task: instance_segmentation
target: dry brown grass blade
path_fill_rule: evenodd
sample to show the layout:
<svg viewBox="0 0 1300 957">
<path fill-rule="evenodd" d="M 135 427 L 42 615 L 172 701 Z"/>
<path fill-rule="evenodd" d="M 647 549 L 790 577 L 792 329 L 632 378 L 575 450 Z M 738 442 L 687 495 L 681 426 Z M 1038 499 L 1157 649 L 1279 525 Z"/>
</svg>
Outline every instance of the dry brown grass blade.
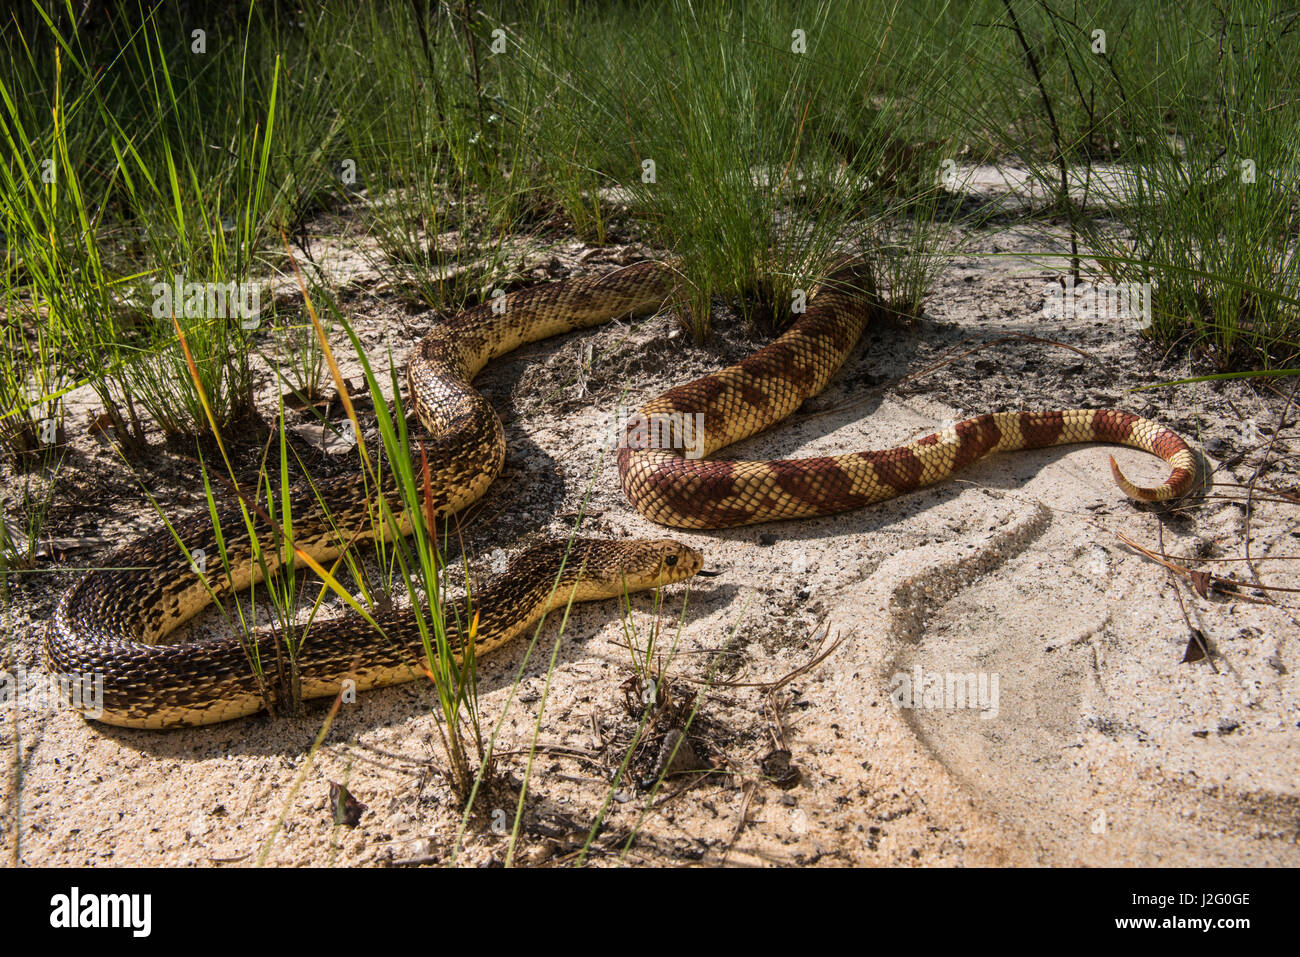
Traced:
<svg viewBox="0 0 1300 957">
<path fill-rule="evenodd" d="M 1270 604 L 1270 601 L 1241 593 L 1240 588 L 1263 588 L 1260 584 L 1212 575 L 1191 569 L 1172 560 L 1167 557 L 1140 544 L 1119 530 L 1113 533 L 1124 543 L 1187 581 L 1200 593 L 1198 585 L 1199 576 L 1208 576 L 1204 583 L 1207 593 L 1216 589 L 1229 593 L 1233 598 L 1259 604 Z M 1276 590 L 1300 591 L 1300 589 L 1280 589 Z"/>
</svg>

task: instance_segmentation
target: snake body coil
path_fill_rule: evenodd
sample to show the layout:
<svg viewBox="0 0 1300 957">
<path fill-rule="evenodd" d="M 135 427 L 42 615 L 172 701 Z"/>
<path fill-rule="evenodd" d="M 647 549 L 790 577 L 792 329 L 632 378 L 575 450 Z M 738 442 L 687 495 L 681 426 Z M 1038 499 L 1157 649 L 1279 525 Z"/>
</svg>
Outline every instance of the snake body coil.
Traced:
<svg viewBox="0 0 1300 957">
<path fill-rule="evenodd" d="M 1196 458 L 1174 432 L 1132 414 L 1111 410 L 1002 413 L 973 418 L 899 448 L 801 460 L 721 461 L 708 456 L 787 417 L 806 399 L 821 392 L 853 348 L 870 316 L 870 275 L 855 263 L 837 272 L 783 335 L 739 364 L 672 389 L 639 409 L 638 422 L 688 418 L 704 428 L 697 458 L 688 457 L 684 445 L 655 441 L 660 432 L 628 426 L 617 453 L 626 497 L 652 521 L 697 530 L 827 514 L 873 503 L 943 480 L 963 466 L 995 452 L 1092 441 L 1129 445 L 1159 455 L 1173 467 L 1165 482 L 1151 489 L 1133 486 L 1110 460 L 1116 482 L 1132 498 L 1149 502 L 1181 496 L 1196 483 Z M 238 508 L 219 512 L 220 543 L 206 514 L 174 526 L 191 553 L 224 554 L 224 568 L 198 574 L 164 528 L 123 547 L 62 595 L 46 638 L 46 655 L 54 672 L 104 676 L 103 721 L 137 728 L 220 722 L 261 710 L 267 692 L 254 677 L 252 661 L 270 662 L 276 653 L 270 636 L 168 645 L 166 637 L 215 597 L 226 597 L 262 577 L 253 542 L 273 541 L 274 529 L 260 522 L 250 540 Z M 422 341 L 408 364 L 409 391 L 429 438 L 426 444 L 436 516 L 451 515 L 479 499 L 501 470 L 505 455 L 504 432 L 490 404 L 469 384 L 486 362 L 528 342 L 657 308 L 673 294 L 673 267 L 643 262 L 597 279 L 575 279 L 514 292 L 499 313 L 486 303 L 439 323 Z M 481 617 L 474 635 L 476 654 L 486 653 L 530 626 L 557 604 L 605 597 L 682 580 L 700 570 L 701 554 L 669 539 L 626 542 L 576 541 L 572 553 L 553 543 L 523 552 L 507 573 L 474 598 Z M 416 678 L 425 652 L 410 611 L 382 617 L 383 640 L 358 616 L 312 625 L 298 659 L 303 699 L 335 694 L 346 677 L 363 689 Z M 323 563 L 339 555 L 342 543 L 368 536 L 374 504 L 360 475 L 293 492 L 295 546 Z M 463 648 L 470 609 L 457 604 L 448 613 L 453 642 Z M 277 559 L 263 552 L 262 562 L 274 573 Z M 403 503 L 391 494 L 388 504 L 399 515 Z"/>
</svg>

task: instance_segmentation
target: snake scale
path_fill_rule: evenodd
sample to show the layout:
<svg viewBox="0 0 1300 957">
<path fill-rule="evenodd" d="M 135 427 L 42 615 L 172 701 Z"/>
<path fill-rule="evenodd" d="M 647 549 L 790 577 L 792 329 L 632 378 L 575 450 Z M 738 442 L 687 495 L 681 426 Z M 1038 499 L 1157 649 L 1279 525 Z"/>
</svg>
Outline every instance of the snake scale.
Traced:
<svg viewBox="0 0 1300 957">
<path fill-rule="evenodd" d="M 839 266 L 783 334 L 739 363 L 670 390 L 641 407 L 621 436 L 617 455 L 622 487 L 629 501 L 652 522 L 680 528 L 709 529 L 829 514 L 874 503 L 944 480 L 962 467 L 997 452 L 1093 441 L 1131 446 L 1158 455 L 1172 468 L 1162 485 L 1135 487 L 1110 460 L 1115 481 L 1130 498 L 1143 501 L 1169 500 L 1190 491 L 1197 479 L 1196 457 L 1176 432 L 1130 413 L 1106 409 L 999 413 L 978 416 L 895 449 L 791 460 L 727 461 L 711 455 L 788 417 L 804 400 L 821 392 L 847 357 L 870 319 L 874 287 L 865 262 Z M 44 646 L 53 672 L 104 677 L 101 720 L 118 725 L 155 728 L 214 723 L 258 712 L 271 692 L 255 677 L 252 661 L 272 662 L 276 643 L 270 633 L 172 645 L 167 637 L 209 603 L 261 580 L 254 542 L 270 541 L 275 531 L 263 521 L 250 539 L 237 506 L 218 511 L 219 543 L 209 514 L 198 515 L 173 526 L 190 551 L 224 552 L 228 568 L 197 572 L 164 527 L 120 548 L 62 594 Z M 500 419 L 471 382 L 486 363 L 528 342 L 661 308 L 673 295 L 678 273 L 671 264 L 644 261 L 597 278 L 576 278 L 514 291 L 501 303 L 484 303 L 436 323 L 408 360 L 408 388 L 425 431 L 435 517 L 454 514 L 480 498 L 503 468 L 506 446 Z M 479 625 L 469 632 L 470 610 L 462 600 L 447 608 L 449 636 L 459 649 L 472 638 L 478 656 L 506 643 L 557 606 L 680 582 L 701 570 L 701 553 L 671 539 L 610 541 L 546 542 L 522 552 L 504 573 L 473 597 Z M 378 616 L 382 638 L 358 615 L 317 623 L 308 632 L 298 659 L 302 698 L 336 695 L 346 677 L 360 690 L 417 678 L 425 650 L 410 609 Z M 324 563 L 370 533 L 375 494 L 357 474 L 293 492 L 295 547 Z M 689 450 L 644 422 L 698 422 L 703 435 Z M 270 548 L 260 554 L 272 573 L 277 561 Z M 389 506 L 400 514 L 402 501 L 390 492 Z"/>
</svg>

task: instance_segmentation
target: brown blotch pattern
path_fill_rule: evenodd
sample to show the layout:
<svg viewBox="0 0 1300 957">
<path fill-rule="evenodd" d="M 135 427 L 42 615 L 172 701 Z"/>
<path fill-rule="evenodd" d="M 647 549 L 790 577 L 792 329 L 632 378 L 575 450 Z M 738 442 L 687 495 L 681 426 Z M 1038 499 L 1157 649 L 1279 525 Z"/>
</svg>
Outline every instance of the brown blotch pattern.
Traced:
<svg viewBox="0 0 1300 957">
<path fill-rule="evenodd" d="M 983 415 L 978 417 L 959 422 L 953 427 L 958 437 L 958 446 L 954 454 L 953 469 L 959 469 L 976 461 L 988 454 L 1000 441 L 1001 434 L 992 415 Z"/>
<path fill-rule="evenodd" d="M 1019 414 L 1019 429 L 1026 448 L 1041 448 L 1055 445 L 1065 431 L 1065 420 L 1062 412 L 1023 412 Z"/>
<path fill-rule="evenodd" d="M 920 487 L 920 480 L 923 470 L 923 464 L 916 454 L 906 447 L 887 450 L 859 452 L 857 456 L 871 465 L 881 480 L 894 489 L 901 491 L 909 491 Z"/>
</svg>

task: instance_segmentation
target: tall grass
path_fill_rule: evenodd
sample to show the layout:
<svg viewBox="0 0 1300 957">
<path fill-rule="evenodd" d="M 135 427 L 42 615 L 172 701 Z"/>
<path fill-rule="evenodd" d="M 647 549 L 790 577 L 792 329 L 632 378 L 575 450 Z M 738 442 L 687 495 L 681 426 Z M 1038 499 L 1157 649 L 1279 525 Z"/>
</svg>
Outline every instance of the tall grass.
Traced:
<svg viewBox="0 0 1300 957">
<path fill-rule="evenodd" d="M 62 380 L 42 389 L 48 397 L 73 384 L 91 384 L 124 445 L 139 450 L 149 423 L 168 434 L 191 435 L 226 429 L 252 410 L 252 373 L 248 360 L 254 319 L 176 307 L 213 414 L 206 416 L 192 384 L 166 308 L 159 308 L 158 289 L 180 283 L 260 282 L 262 250 L 273 226 L 290 224 L 307 183 L 316 181 L 328 103 L 313 97 L 311 85 L 298 78 L 293 112 L 280 110 L 281 60 L 274 50 L 277 24 L 254 18 L 205 24 L 211 39 L 202 45 L 167 6 L 140 8 L 88 45 L 69 9 L 62 17 L 34 5 L 6 25 L 4 37 L 15 68 L 15 83 L 0 77 L 0 133 L 8 143 L 0 207 L 5 222 L 10 281 L 18 296 L 41 316 L 45 340 L 56 343 Z M 274 130 L 282 112 L 299 143 Z"/>
<path fill-rule="evenodd" d="M 309 479 L 294 481 L 303 464 L 291 467 L 283 405 L 279 409 L 278 459 L 273 468 L 263 463 L 256 489 L 242 489 L 217 429 L 212 430 L 228 478 L 222 481 L 236 489 L 242 535 L 247 537 L 258 574 L 247 590 L 248 605 L 235 601 L 233 613 L 225 609 L 212 582 L 224 579 L 230 592 L 236 575 L 226 542 L 233 529 L 221 527 L 222 508 L 205 469 L 203 493 L 216 537 L 215 574 L 202 576 L 210 597 L 243 643 L 266 706 L 294 714 L 301 704 L 301 676 L 297 663 L 323 599 L 330 590 L 376 631 L 376 641 L 390 641 L 378 619 L 393 606 L 396 589 L 404 592 L 424 645 L 425 670 L 435 689 L 452 790 L 466 799 L 477 777 L 472 761 L 487 762 L 479 732 L 473 647 L 474 622 L 448 621 L 442 580 L 445 568 L 437 537 L 439 518 L 433 509 L 427 469 L 419 471 L 415 442 L 408 433 L 391 355 L 389 385 L 395 408 L 393 412 L 357 336 L 344 317 L 340 322 L 362 364 L 365 384 L 377 416 L 381 458 L 373 459 L 324 327 L 303 282 L 302 291 L 315 335 L 354 430 L 367 490 L 364 522 L 342 521 Z M 212 412 L 186 336 L 177 323 L 177 337 L 200 403 L 211 420 Z M 372 541 L 381 574 L 381 588 L 374 588 L 355 545 L 360 540 Z M 256 639 L 259 591 L 273 616 L 273 641 L 269 649 Z M 303 570 L 313 571 L 320 581 L 306 621 L 300 623 L 299 609 L 308 587 Z M 332 534 L 313 533 L 310 544 L 301 546 L 294 530 L 304 522 L 303 510 L 310 510 L 313 528 L 333 529 Z M 345 569 L 362 590 L 360 601 L 343 582 Z M 339 554 L 328 568 L 319 556 L 321 545 Z M 461 655 L 454 636 L 470 635 L 466 653 Z M 197 559 L 173 531 L 177 544 L 193 565 Z M 479 753 L 472 759 L 465 730 Z"/>
<path fill-rule="evenodd" d="M 1078 273 L 1080 260 L 1089 261 L 1091 275 L 1112 283 L 1150 284 L 1152 306 L 1148 334 L 1203 352 L 1222 368 L 1284 365 L 1300 351 L 1300 304 L 1296 252 L 1300 87 L 1290 66 L 1300 54 L 1300 20 L 1284 6 L 1266 1 L 1232 7 L 1195 3 L 1160 31 L 1139 7 L 1117 2 L 1096 4 L 1085 18 L 1070 16 L 1043 0 L 1008 2 L 997 22 L 1021 54 L 989 60 L 996 82 L 978 116 L 1003 149 L 1025 164 L 1053 198 L 1053 209 L 1065 216 L 1071 229 L 1070 268 Z M 999 132 L 994 117 L 1007 112 L 1013 96 L 1025 103 L 1025 121 Z M 1102 159 L 1122 161 L 1102 178 L 1093 166 Z M 1019 130 L 1039 129 L 1035 138 L 1019 139 Z M 1035 148 L 1046 135 L 1047 149 Z"/>
<path fill-rule="evenodd" d="M 1133 135 L 1125 137 L 1133 161 L 1118 180 L 1131 198 L 1114 212 L 1120 229 L 1091 226 L 1086 232 L 1105 273 L 1117 281 L 1152 282 L 1154 333 L 1165 339 L 1182 339 L 1209 352 L 1221 367 L 1284 365 L 1300 353 L 1300 261 L 1295 252 L 1300 220 L 1295 205 L 1300 183 L 1300 90 L 1292 65 L 1300 54 L 1300 32 L 1295 14 L 1268 3 L 1251 9 L 1227 8 L 1215 20 L 1213 86 L 1202 98 L 1179 97 L 1169 138 Z M 1171 108 L 1142 86 L 1123 106 L 1132 127 L 1154 132 Z M 1166 83 L 1181 79 L 1191 87 L 1190 55 L 1173 62 Z M 1209 45 L 1206 38 L 1176 33 L 1184 48 Z"/>
<path fill-rule="evenodd" d="M 447 772 L 452 790 L 462 801 L 469 802 L 479 779 L 490 769 L 491 753 L 485 746 L 479 720 L 475 647 L 477 616 L 468 621 L 456 621 L 448 613 L 444 575 L 447 568 L 438 536 L 440 521 L 444 528 L 442 542 L 446 542 L 446 520 L 435 512 L 427 457 L 407 430 L 407 417 L 402 411 L 396 365 L 389 355 L 389 383 L 395 409 L 390 413 L 376 377 L 354 331 L 344 325 L 362 364 L 367 388 L 378 417 L 378 432 L 388 472 L 387 482 L 376 472 L 375 479 L 393 490 L 377 496 L 379 512 L 374 538 L 382 552 L 390 555 L 414 617 L 424 651 L 425 673 L 435 689 L 437 722 L 447 760 Z M 359 423 L 349 402 L 348 415 L 360 437 Z M 369 460 L 363 442 L 358 438 L 362 458 Z M 331 359 L 341 396 L 345 392 Z M 472 593 L 466 605 L 467 614 L 472 614 Z M 331 583 L 341 595 L 347 594 Z"/>
<path fill-rule="evenodd" d="M 742 313 L 783 320 L 844 246 L 861 246 L 895 281 L 899 300 L 914 308 L 934 274 L 931 260 L 893 257 L 889 240 L 901 212 L 912 232 L 941 244 L 944 222 L 935 214 L 939 192 L 936 176 L 953 130 L 949 115 L 927 107 L 925 91 L 942 77 L 928 48 L 939 39 L 897 7 L 882 17 L 865 19 L 840 5 L 758 5 L 755 9 L 675 2 L 630 11 L 616 9 L 594 12 L 590 20 L 541 15 L 516 55 L 527 77 L 542 105 L 533 113 L 511 110 L 512 126 L 536 129 L 535 181 L 546 184 L 576 230 L 597 241 L 606 234 L 604 200 L 624 200 L 644 237 L 678 257 L 685 282 L 683 308 L 698 339 L 707 334 L 714 297 L 730 300 Z M 923 130 L 931 142 L 909 154 L 904 148 Z M 886 54 L 866 59 L 860 53 L 883 46 Z M 913 79 L 910 91 L 896 82 L 900 73 Z M 882 176 L 890 158 L 902 161 Z M 888 42 L 896 29 L 905 42 Z"/>
</svg>

